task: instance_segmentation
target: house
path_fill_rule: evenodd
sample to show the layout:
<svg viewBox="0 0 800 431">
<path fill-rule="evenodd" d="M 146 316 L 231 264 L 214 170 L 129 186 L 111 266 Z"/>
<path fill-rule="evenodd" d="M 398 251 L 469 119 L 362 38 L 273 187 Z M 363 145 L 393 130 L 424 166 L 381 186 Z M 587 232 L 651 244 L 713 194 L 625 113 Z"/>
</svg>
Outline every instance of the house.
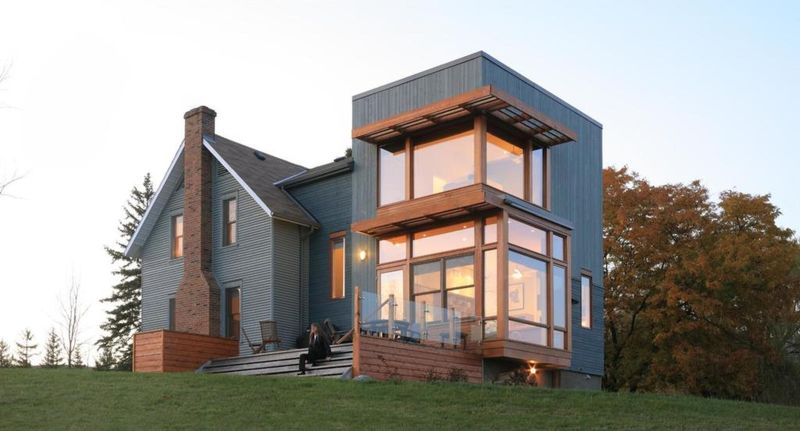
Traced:
<svg viewBox="0 0 800 431">
<path fill-rule="evenodd" d="M 194 369 L 211 358 L 252 355 L 247 339 L 260 339 L 259 321 L 276 320 L 282 349 L 292 348 L 311 322 L 329 319 L 341 330 L 354 329 L 352 365 L 354 374 L 417 379 L 450 370 L 466 373 L 470 381 L 490 381 L 517 369 L 536 369 L 539 383 L 556 387 L 599 387 L 603 368 L 602 207 L 602 125 L 482 51 L 352 97 L 352 155 L 309 169 L 215 134 L 215 112 L 203 106 L 185 113 L 185 138 L 125 253 L 142 259 L 142 332 L 135 337 L 135 369 L 139 371 Z"/>
</svg>

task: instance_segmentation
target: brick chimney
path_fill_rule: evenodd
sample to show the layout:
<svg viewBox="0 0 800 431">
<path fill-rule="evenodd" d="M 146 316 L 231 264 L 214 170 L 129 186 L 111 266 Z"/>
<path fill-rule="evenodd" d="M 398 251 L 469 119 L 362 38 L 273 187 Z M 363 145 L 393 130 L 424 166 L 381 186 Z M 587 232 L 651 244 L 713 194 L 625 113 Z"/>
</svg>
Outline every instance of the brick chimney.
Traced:
<svg viewBox="0 0 800 431">
<path fill-rule="evenodd" d="M 211 270 L 212 249 L 211 192 L 211 168 L 212 156 L 203 145 L 203 135 L 215 136 L 215 111 L 205 106 L 201 106 L 185 113 L 184 168 L 183 260 L 184 266 L 184 275 L 176 294 L 175 307 L 175 327 L 177 331 L 216 336 L 220 336 L 220 290 Z"/>
</svg>

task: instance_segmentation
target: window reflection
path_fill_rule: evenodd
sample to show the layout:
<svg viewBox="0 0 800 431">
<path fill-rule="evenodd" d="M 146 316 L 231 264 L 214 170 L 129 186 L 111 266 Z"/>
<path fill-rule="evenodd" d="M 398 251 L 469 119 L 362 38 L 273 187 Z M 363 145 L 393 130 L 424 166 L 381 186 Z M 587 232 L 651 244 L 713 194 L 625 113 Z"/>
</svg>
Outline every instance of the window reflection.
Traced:
<svg viewBox="0 0 800 431">
<path fill-rule="evenodd" d="M 509 242 L 532 251 L 545 255 L 547 246 L 547 234 L 544 230 L 534 227 L 511 218 L 510 217 L 508 223 L 509 233 L 508 231 Z"/>
<path fill-rule="evenodd" d="M 553 325 L 559 327 L 566 328 L 566 272 L 565 268 L 558 266 L 553 266 Z"/>
<path fill-rule="evenodd" d="M 413 161 L 414 169 L 414 198 L 417 198 L 466 186 L 474 183 L 474 139 L 473 130 L 414 145 Z"/>
<path fill-rule="evenodd" d="M 394 271 L 384 272 L 380 274 L 378 290 L 379 290 L 379 298 L 381 304 L 389 299 L 389 295 L 394 295 L 396 307 L 395 308 L 395 318 L 402 321 L 405 317 L 405 312 L 404 307 L 405 303 L 404 288 L 404 270 L 396 270 Z M 380 311 L 381 319 L 388 319 L 388 309 L 385 305 Z"/>
<path fill-rule="evenodd" d="M 406 235 L 396 236 L 379 240 L 379 263 L 386 263 L 406 259 Z"/>
<path fill-rule="evenodd" d="M 547 264 L 543 261 L 509 250 L 508 281 L 508 299 L 509 317 L 521 319 L 532 322 L 543 324 L 547 324 Z"/>
<path fill-rule="evenodd" d="M 543 327 L 527 324 L 522 322 L 518 322 L 513 320 L 509 320 L 509 339 L 534 344 L 545 346 L 547 345 L 547 329 Z"/>
<path fill-rule="evenodd" d="M 412 255 L 415 257 L 474 246 L 474 222 L 470 221 L 462 223 L 441 227 L 419 232 L 413 234 L 412 251 Z"/>
<path fill-rule="evenodd" d="M 558 235 L 553 234 L 552 252 L 552 256 L 556 259 L 564 261 L 564 238 Z"/>
<path fill-rule="evenodd" d="M 545 171 L 544 162 L 544 149 L 540 148 L 532 150 L 531 157 L 531 176 L 531 202 L 540 206 L 544 206 Z"/>
<path fill-rule="evenodd" d="M 379 189 L 380 205 L 385 205 L 403 200 L 405 199 L 405 169 L 406 163 L 405 144 L 399 143 L 382 147 L 379 150 L 379 170 L 380 174 L 379 185 Z"/>
<path fill-rule="evenodd" d="M 498 217 L 494 216 L 488 217 L 484 220 L 484 244 L 489 244 L 497 242 L 497 223 Z"/>
<path fill-rule="evenodd" d="M 587 276 L 581 276 L 581 326 L 585 328 L 591 328 L 591 278 Z"/>
<path fill-rule="evenodd" d="M 486 148 L 486 164 L 487 184 L 498 189 L 519 197 L 524 197 L 524 153 L 522 148 L 491 133 L 487 133 Z"/>
</svg>

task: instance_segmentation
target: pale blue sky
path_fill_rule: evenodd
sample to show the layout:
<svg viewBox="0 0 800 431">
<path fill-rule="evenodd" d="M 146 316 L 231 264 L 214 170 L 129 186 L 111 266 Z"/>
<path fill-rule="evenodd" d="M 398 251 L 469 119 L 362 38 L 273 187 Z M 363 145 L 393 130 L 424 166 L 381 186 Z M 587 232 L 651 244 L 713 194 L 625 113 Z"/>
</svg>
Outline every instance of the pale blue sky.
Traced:
<svg viewBox="0 0 800 431">
<path fill-rule="evenodd" d="M 795 129 L 800 112 L 800 3 L 796 2 L 467 2 L 277 2 L 141 1 L 0 2 L 0 62 L 13 64 L 10 78 L 1 86 L 0 107 L 0 173 L 16 169 L 29 175 L 11 191 L 21 199 L 0 199 L 0 338 L 12 342 L 23 327 L 31 326 L 40 342 L 56 319 L 56 298 L 74 272 L 82 279 L 85 300 L 92 308 L 86 320 L 86 341 L 94 341 L 104 311 L 97 299 L 107 295 L 113 278 L 102 246 L 116 240 L 116 225 L 129 190 L 149 170 L 158 184 L 182 138 L 183 112 L 202 103 L 218 111 L 217 130 L 222 135 L 309 167 L 339 156 L 349 144 L 351 95 L 479 50 L 487 52 L 604 124 L 604 164 L 629 166 L 656 183 L 701 180 L 714 193 L 731 188 L 750 193 L 769 193 L 784 213 L 779 223 L 799 231 L 800 140 Z"/>
</svg>

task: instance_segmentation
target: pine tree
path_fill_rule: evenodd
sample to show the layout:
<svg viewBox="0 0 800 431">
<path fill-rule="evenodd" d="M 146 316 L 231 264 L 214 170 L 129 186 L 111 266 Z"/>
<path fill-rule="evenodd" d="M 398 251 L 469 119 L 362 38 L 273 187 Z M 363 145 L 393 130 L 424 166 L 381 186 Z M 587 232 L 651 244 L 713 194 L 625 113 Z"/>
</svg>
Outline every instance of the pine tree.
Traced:
<svg viewBox="0 0 800 431">
<path fill-rule="evenodd" d="M 103 347 L 100 349 L 99 356 L 95 363 L 95 369 L 99 371 L 111 371 L 115 365 L 115 361 L 114 359 L 112 350 L 108 347 Z"/>
<path fill-rule="evenodd" d="M 45 351 L 42 366 L 48 368 L 57 368 L 62 365 L 62 353 L 59 339 L 54 329 L 51 328 L 45 347 Z"/>
<path fill-rule="evenodd" d="M 33 334 L 29 329 L 25 329 L 22 334 L 23 340 L 16 343 L 17 349 L 17 355 L 15 359 L 16 365 L 23 368 L 30 368 L 32 365 L 31 360 L 35 354 L 35 350 L 38 346 L 37 344 L 33 344 Z"/>
<path fill-rule="evenodd" d="M 8 345 L 6 344 L 4 340 L 0 340 L 0 368 L 8 368 L 12 366 L 12 358 L 9 349 Z"/>
<path fill-rule="evenodd" d="M 145 176 L 141 187 L 134 187 L 124 209 L 124 217 L 119 224 L 120 239 L 114 247 L 104 247 L 113 263 L 119 265 L 118 269 L 114 270 L 113 274 L 119 277 L 119 282 L 112 287 L 113 291 L 110 297 L 103 299 L 102 302 L 113 304 L 113 309 L 109 310 L 106 322 L 100 328 L 107 333 L 96 344 L 101 347 L 117 353 L 116 362 L 116 369 L 130 370 L 132 365 L 132 335 L 141 328 L 141 263 L 140 259 L 124 256 L 124 252 L 146 210 L 153 193 L 149 172 Z"/>
<path fill-rule="evenodd" d="M 83 368 L 85 367 L 80 350 L 80 348 L 76 348 L 72 357 L 72 368 Z"/>
</svg>

